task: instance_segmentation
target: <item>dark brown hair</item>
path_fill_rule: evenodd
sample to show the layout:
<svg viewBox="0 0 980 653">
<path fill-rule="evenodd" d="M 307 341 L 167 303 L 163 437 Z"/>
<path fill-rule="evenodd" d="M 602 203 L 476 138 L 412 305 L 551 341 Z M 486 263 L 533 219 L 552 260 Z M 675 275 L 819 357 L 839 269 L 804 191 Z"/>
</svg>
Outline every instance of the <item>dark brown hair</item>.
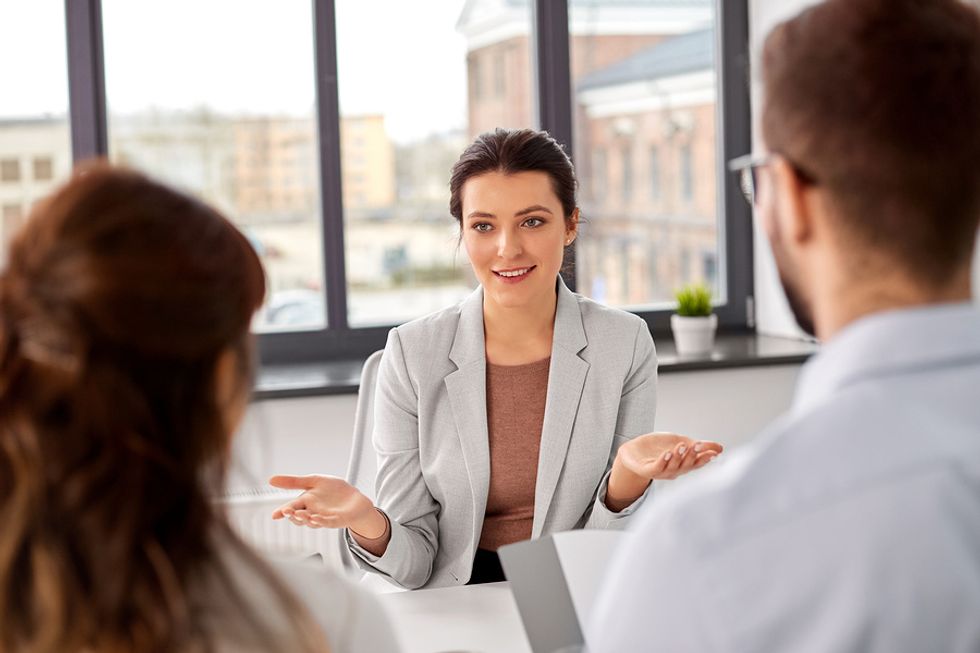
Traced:
<svg viewBox="0 0 980 653">
<path fill-rule="evenodd" d="M 570 219 L 576 207 L 575 197 L 577 184 L 572 162 L 559 143 L 546 132 L 527 129 L 509 130 L 498 128 L 493 131 L 481 134 L 461 155 L 453 167 L 450 182 L 450 213 L 461 225 L 462 217 L 462 190 L 466 181 L 481 174 L 496 171 L 507 174 L 531 171 L 544 172 L 549 176 L 553 189 L 561 204 L 565 219 Z"/>
<path fill-rule="evenodd" d="M 980 19 L 976 10 L 957 0 L 827 0 L 780 25 L 766 38 L 763 55 L 765 97 L 762 127 L 767 147 L 782 154 L 828 191 L 842 235 L 861 250 L 880 252 L 889 260 L 913 272 L 927 284 L 942 284 L 969 262 L 980 215 Z"/>
<path fill-rule="evenodd" d="M 293 610 L 296 604 L 261 561 L 234 536 L 208 496 L 222 481 L 229 436 L 216 390 L 216 364 L 224 351 L 238 351 L 241 392 L 247 392 L 251 363 L 250 321 L 266 294 L 263 269 L 250 243 L 225 219 L 206 205 L 137 174 L 98 164 L 83 170 L 37 209 L 11 245 L 8 264 L 0 277 L 0 652 L 208 651 L 216 638 L 195 612 L 195 589 L 211 582 L 219 594 L 239 595 L 221 562 L 215 540 L 230 548 Z M 239 628 L 261 641 L 274 639 L 239 599 Z M 300 636 L 299 650 L 315 649 Z"/>
</svg>

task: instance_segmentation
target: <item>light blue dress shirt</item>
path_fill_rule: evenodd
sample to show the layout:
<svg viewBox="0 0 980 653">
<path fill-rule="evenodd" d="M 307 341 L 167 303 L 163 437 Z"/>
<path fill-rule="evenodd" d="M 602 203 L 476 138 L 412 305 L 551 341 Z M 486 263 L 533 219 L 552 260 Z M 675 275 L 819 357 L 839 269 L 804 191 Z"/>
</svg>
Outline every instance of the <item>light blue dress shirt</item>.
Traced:
<svg viewBox="0 0 980 653">
<path fill-rule="evenodd" d="M 804 366 L 792 409 L 747 447 L 674 494 L 644 507 L 633 526 L 635 535 L 618 555 L 598 601 L 589 629 L 593 653 L 655 651 L 674 653 L 693 651 L 824 653 L 980 652 L 980 309 L 968 303 L 877 313 L 847 326 Z"/>
</svg>

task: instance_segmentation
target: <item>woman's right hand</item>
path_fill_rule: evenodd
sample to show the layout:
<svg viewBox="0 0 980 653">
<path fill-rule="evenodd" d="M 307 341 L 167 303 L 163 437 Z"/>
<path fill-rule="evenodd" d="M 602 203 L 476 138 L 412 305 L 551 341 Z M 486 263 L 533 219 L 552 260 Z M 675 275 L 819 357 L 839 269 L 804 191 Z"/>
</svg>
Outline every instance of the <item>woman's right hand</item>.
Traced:
<svg viewBox="0 0 980 653">
<path fill-rule="evenodd" d="M 295 524 L 315 528 L 346 528 L 365 538 L 372 539 L 380 537 L 386 532 L 386 520 L 369 498 L 343 479 L 335 477 L 314 475 L 300 476 L 276 475 L 269 480 L 270 484 L 278 488 L 304 491 L 301 495 L 276 509 L 272 515 L 273 520 L 287 518 Z"/>
</svg>

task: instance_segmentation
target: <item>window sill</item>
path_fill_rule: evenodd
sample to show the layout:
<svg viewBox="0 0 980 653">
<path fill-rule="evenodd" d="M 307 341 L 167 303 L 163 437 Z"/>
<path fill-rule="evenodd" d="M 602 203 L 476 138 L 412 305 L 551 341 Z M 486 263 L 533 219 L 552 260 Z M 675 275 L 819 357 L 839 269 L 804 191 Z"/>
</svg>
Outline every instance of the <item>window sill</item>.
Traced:
<svg viewBox="0 0 980 653">
<path fill-rule="evenodd" d="M 708 355 L 696 357 L 678 355 L 670 337 L 657 338 L 659 374 L 764 366 L 801 364 L 819 349 L 817 344 L 801 340 L 751 334 L 731 334 L 718 336 L 713 351 Z M 364 360 L 352 360 L 292 365 L 264 366 L 260 369 L 253 401 L 273 399 L 346 394 L 355 394 L 358 390 L 360 371 Z"/>
<path fill-rule="evenodd" d="M 679 372 L 778 365 L 801 364 L 819 350 L 819 344 L 799 339 L 751 334 L 727 334 L 718 336 L 712 353 L 701 356 L 682 356 L 677 353 L 672 338 L 662 338 L 657 340 L 658 368 L 660 374 Z"/>
</svg>

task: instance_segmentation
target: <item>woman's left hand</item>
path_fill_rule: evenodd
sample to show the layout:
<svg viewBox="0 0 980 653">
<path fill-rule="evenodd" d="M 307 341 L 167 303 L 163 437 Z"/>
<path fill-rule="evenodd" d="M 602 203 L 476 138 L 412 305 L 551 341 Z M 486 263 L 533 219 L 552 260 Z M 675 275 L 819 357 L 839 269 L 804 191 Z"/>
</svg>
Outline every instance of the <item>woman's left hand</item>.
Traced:
<svg viewBox="0 0 980 653">
<path fill-rule="evenodd" d="M 723 451 L 723 445 L 717 442 L 697 440 L 668 432 L 658 432 L 639 436 L 628 441 L 620 447 L 615 462 L 634 474 L 647 480 L 672 480 L 685 473 L 703 466 Z"/>
<path fill-rule="evenodd" d="M 697 440 L 671 433 L 658 432 L 638 436 L 628 441 L 619 448 L 608 483 L 606 503 L 609 508 L 618 512 L 640 497 L 652 480 L 670 480 L 705 465 L 723 451 L 723 444 L 711 441 Z"/>
</svg>

